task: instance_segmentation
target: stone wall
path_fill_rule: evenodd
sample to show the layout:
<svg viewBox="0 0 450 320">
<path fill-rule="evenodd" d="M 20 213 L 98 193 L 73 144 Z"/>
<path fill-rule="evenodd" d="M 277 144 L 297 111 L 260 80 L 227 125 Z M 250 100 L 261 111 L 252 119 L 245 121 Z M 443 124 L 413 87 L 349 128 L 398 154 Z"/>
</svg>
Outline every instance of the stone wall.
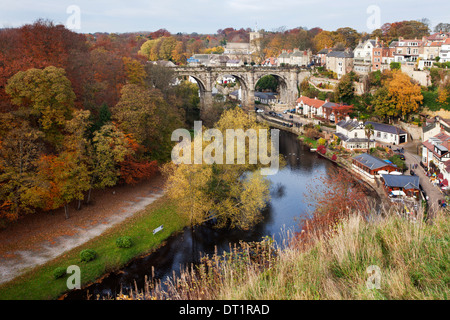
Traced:
<svg viewBox="0 0 450 320">
<path fill-rule="evenodd" d="M 416 125 L 411 124 L 400 121 L 398 124 L 401 128 L 409 133 L 408 140 L 409 142 L 411 138 L 411 136 L 414 141 L 423 139 L 422 138 L 422 127 L 420 127 Z"/>
</svg>

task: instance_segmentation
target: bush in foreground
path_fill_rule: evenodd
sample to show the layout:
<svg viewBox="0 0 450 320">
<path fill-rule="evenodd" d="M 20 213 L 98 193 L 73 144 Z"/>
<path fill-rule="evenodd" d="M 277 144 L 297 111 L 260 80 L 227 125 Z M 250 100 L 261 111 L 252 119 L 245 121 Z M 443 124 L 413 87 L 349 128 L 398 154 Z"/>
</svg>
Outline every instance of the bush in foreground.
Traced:
<svg viewBox="0 0 450 320">
<path fill-rule="evenodd" d="M 54 269 L 53 274 L 54 279 L 58 279 L 64 276 L 65 274 L 66 276 L 66 268 L 60 267 L 58 267 Z"/>
<path fill-rule="evenodd" d="M 116 246 L 120 248 L 130 248 L 133 244 L 131 237 L 127 236 L 123 236 L 116 239 Z"/>
<path fill-rule="evenodd" d="M 80 255 L 81 261 L 86 262 L 88 262 L 94 260 L 96 257 L 96 252 L 94 250 L 90 249 L 86 249 L 82 251 L 81 251 Z"/>
</svg>

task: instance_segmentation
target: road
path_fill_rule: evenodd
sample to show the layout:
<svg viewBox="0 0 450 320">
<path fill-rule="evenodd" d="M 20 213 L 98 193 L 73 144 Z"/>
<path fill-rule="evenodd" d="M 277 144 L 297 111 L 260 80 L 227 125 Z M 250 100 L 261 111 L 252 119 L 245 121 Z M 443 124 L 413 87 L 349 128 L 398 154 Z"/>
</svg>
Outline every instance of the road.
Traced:
<svg viewBox="0 0 450 320">
<path fill-rule="evenodd" d="M 441 191 L 438 187 L 433 185 L 430 180 L 426 175 L 425 171 L 420 165 L 421 157 L 413 151 L 418 149 L 411 145 L 414 143 L 409 142 L 408 146 L 404 146 L 405 149 L 404 154 L 405 158 L 405 162 L 409 169 L 413 165 L 417 165 L 417 169 L 414 169 L 414 173 L 419 177 L 421 185 L 429 199 L 428 201 L 429 211 L 431 215 L 430 218 L 434 214 L 439 207 L 438 200 L 444 200 L 444 197 Z M 393 146 L 394 150 L 397 146 Z M 414 145 L 418 145 L 415 142 Z"/>
</svg>

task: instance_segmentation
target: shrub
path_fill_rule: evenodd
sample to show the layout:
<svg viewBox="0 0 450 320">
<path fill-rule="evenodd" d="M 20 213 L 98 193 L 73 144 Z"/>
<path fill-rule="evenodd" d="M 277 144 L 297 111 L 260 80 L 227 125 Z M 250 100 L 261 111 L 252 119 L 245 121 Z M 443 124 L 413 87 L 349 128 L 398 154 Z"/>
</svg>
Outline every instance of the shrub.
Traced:
<svg viewBox="0 0 450 320">
<path fill-rule="evenodd" d="M 66 269 L 62 267 L 56 267 L 58 268 L 54 269 L 53 274 L 54 279 L 57 279 L 63 277 L 66 273 Z"/>
<path fill-rule="evenodd" d="M 88 262 L 94 260 L 96 257 L 96 252 L 94 250 L 90 249 L 86 249 L 82 251 L 81 251 L 80 255 L 81 261 Z"/>
<path fill-rule="evenodd" d="M 325 145 L 326 144 L 326 140 L 324 138 L 320 138 L 317 143 L 319 144 L 317 145 Z"/>
<path fill-rule="evenodd" d="M 129 248 L 133 245 L 131 237 L 127 236 L 123 236 L 116 239 L 116 243 L 117 247 L 122 248 Z"/>
<path fill-rule="evenodd" d="M 326 149 L 324 145 L 320 145 L 317 147 L 317 151 L 323 155 L 326 153 Z"/>
</svg>

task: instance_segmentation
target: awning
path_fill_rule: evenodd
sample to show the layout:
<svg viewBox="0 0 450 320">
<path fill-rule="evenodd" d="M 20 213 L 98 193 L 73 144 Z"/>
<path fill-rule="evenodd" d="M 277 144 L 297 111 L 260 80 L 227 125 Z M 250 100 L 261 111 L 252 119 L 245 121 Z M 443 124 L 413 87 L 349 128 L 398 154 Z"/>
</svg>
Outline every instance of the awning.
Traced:
<svg viewBox="0 0 450 320">
<path fill-rule="evenodd" d="M 398 195 L 402 195 L 402 196 L 406 195 L 403 191 L 399 190 L 395 190 L 391 191 L 392 194 L 398 196 Z"/>
<path fill-rule="evenodd" d="M 377 172 L 379 173 L 377 174 L 381 174 L 379 175 L 384 174 L 389 174 L 389 172 L 385 170 L 381 170 Z"/>
<path fill-rule="evenodd" d="M 442 183 L 444 186 L 448 186 L 449 184 L 448 185 L 448 180 L 446 179 L 445 178 L 442 182 Z"/>
<path fill-rule="evenodd" d="M 402 173 L 397 171 L 393 171 L 389 173 L 392 175 L 402 175 Z"/>
<path fill-rule="evenodd" d="M 439 173 L 438 177 L 441 181 L 443 178 L 443 174 L 441 173 Z"/>
</svg>

